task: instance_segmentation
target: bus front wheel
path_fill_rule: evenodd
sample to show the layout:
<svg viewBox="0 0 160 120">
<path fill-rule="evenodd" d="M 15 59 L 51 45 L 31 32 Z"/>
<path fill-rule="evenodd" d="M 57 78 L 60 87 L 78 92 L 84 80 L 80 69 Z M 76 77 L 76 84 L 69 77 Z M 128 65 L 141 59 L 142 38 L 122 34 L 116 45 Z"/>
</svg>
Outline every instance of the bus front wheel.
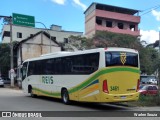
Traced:
<svg viewBox="0 0 160 120">
<path fill-rule="evenodd" d="M 37 97 L 37 95 L 33 93 L 33 90 L 31 86 L 29 90 L 30 96 L 34 98 L 35 97 Z"/>
<path fill-rule="evenodd" d="M 63 89 L 62 92 L 62 100 L 64 104 L 68 105 L 70 103 L 69 96 L 67 89 Z"/>
</svg>

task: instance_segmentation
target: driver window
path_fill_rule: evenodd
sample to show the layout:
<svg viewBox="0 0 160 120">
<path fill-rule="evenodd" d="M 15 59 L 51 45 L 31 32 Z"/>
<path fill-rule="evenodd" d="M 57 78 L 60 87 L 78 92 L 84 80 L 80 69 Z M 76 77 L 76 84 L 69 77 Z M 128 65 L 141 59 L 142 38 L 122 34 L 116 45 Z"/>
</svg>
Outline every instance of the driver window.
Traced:
<svg viewBox="0 0 160 120">
<path fill-rule="evenodd" d="M 27 71 L 27 64 L 29 63 L 24 63 L 22 69 L 22 79 L 23 81 L 26 77 Z"/>
</svg>

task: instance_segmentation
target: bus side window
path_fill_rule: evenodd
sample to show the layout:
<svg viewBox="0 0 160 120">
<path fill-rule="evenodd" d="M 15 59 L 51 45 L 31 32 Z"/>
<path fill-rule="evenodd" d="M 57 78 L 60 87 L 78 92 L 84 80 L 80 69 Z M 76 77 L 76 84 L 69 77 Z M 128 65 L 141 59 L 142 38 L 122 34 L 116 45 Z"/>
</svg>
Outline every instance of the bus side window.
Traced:
<svg viewBox="0 0 160 120">
<path fill-rule="evenodd" d="M 44 68 L 44 73 L 47 75 L 53 74 L 53 65 L 52 67 L 53 63 L 53 60 L 51 59 L 47 59 L 43 61 L 45 65 Z M 39 67 L 40 67 L 40 66 L 39 65 Z"/>
<path fill-rule="evenodd" d="M 27 63 L 24 63 L 22 69 L 21 68 L 22 75 L 22 79 L 23 81 L 26 77 L 27 73 Z"/>
<path fill-rule="evenodd" d="M 112 58 L 112 54 L 110 53 L 106 53 L 106 58 L 105 56 L 106 60 L 106 66 L 109 66 L 111 63 Z"/>
<path fill-rule="evenodd" d="M 32 62 L 29 62 L 28 72 L 27 76 L 34 75 L 35 73 L 35 62 L 31 61 Z"/>
</svg>

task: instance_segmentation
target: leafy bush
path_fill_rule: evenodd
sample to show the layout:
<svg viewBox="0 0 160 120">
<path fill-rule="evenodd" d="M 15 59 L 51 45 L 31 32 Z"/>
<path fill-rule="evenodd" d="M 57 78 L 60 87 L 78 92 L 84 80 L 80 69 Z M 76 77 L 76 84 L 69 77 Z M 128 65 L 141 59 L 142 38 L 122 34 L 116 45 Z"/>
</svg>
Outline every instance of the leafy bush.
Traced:
<svg viewBox="0 0 160 120">
<path fill-rule="evenodd" d="M 137 102 L 133 102 L 132 105 L 141 106 L 160 106 L 160 96 L 158 95 L 149 95 L 143 96 L 145 95 L 140 95 L 139 100 Z"/>
</svg>

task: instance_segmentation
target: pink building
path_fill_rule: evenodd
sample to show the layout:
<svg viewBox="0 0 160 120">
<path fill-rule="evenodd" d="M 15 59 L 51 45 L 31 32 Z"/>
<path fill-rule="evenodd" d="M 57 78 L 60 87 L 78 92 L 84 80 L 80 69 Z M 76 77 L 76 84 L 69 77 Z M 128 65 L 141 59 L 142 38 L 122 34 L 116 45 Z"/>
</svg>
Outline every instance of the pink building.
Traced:
<svg viewBox="0 0 160 120">
<path fill-rule="evenodd" d="M 114 6 L 104 4 L 96 3 L 92 3 L 87 9 L 84 13 L 85 15 L 85 33 L 86 37 L 90 37 L 94 34 L 95 34 L 97 30 L 104 31 L 108 31 L 116 33 L 129 34 L 129 35 L 138 36 L 140 35 L 140 32 L 138 28 L 138 24 L 140 23 L 140 16 L 138 16 L 139 10 L 136 10 L 125 8 Z M 138 15 L 135 15 L 136 14 Z"/>
</svg>

